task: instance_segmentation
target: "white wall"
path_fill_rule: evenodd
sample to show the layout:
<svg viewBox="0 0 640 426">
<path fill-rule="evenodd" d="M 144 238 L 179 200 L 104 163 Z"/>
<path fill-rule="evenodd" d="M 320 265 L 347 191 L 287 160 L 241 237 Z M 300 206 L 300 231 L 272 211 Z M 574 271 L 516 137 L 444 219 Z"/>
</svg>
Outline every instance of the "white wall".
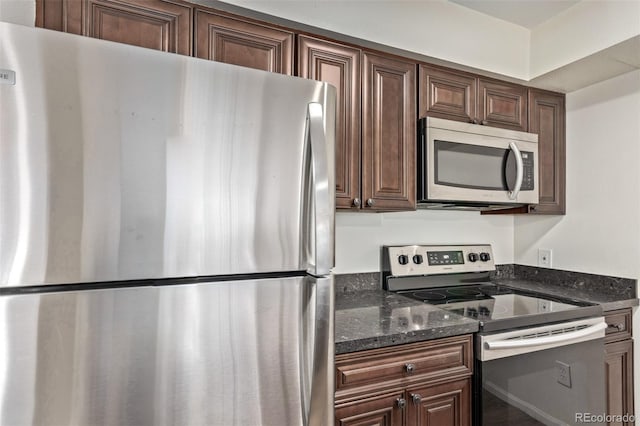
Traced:
<svg viewBox="0 0 640 426">
<path fill-rule="evenodd" d="M 640 277 L 640 169 L 640 71 L 635 71 L 568 94 L 566 99 L 567 179 L 567 215 L 562 217 L 539 217 L 519 216 L 515 218 L 515 264 L 537 265 L 537 249 L 541 247 L 553 249 L 553 268 L 632 278 Z"/>
<path fill-rule="evenodd" d="M 35 0 L 0 0 L 0 21 L 29 26 L 35 26 Z"/>
<path fill-rule="evenodd" d="M 640 0 L 625 0 L 607 1 L 603 0 L 591 1 L 583 0 L 570 8 L 533 29 L 531 33 L 530 55 L 530 78 L 533 78 L 588 56 L 636 36 L 640 35 Z"/>
<path fill-rule="evenodd" d="M 499 264 L 513 264 L 513 244 L 514 238 L 513 217 L 509 215 L 482 216 L 477 212 L 455 211 L 430 211 L 421 210 L 414 212 L 382 213 L 336 213 L 336 273 L 372 272 L 379 271 L 380 245 L 387 244 L 473 244 L 489 243 L 493 245 L 495 262 Z"/>
<path fill-rule="evenodd" d="M 407 50 L 444 60 L 521 79 L 529 79 L 529 44 L 530 34 L 527 29 L 443 0 L 415 1 L 395 0 L 391 1 L 369 0 L 226 0 L 226 2 L 283 18 L 398 48 Z"/>
<path fill-rule="evenodd" d="M 574 92 L 567 94 L 567 215 L 562 217 L 515 217 L 514 258 L 516 264 L 537 265 L 537 248 L 551 248 L 553 252 L 553 268 L 640 279 L 640 165 L 640 71 L 634 71 Z M 635 370 L 635 407 L 640 407 L 640 367 Z M 640 310 L 635 309 L 633 323 L 635 341 L 640 327 Z M 640 365 L 640 351 L 636 346 L 634 353 L 634 365 Z"/>
</svg>

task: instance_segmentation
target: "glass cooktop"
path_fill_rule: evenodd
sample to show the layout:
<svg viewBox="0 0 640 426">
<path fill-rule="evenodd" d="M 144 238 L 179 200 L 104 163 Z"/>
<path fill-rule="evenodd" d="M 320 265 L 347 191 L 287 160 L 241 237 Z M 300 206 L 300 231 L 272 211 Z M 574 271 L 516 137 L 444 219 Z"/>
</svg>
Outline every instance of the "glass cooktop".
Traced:
<svg viewBox="0 0 640 426">
<path fill-rule="evenodd" d="M 436 305 L 440 308 L 460 315 L 478 320 L 483 330 L 498 330 L 508 328 L 559 321 L 601 314 L 601 310 L 599 306 L 581 302 L 539 295 L 489 283 L 484 283 L 476 285 L 464 285 L 403 291 L 398 291 L 399 294 L 431 304 Z"/>
</svg>

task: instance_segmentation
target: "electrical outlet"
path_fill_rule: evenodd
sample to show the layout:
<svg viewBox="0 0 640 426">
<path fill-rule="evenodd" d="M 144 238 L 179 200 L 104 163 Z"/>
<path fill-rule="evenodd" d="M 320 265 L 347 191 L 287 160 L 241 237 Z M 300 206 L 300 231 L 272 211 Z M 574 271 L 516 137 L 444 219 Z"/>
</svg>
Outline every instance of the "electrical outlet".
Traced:
<svg viewBox="0 0 640 426">
<path fill-rule="evenodd" d="M 539 250 L 538 248 L 538 266 L 549 268 L 551 268 L 552 264 L 552 250 L 550 249 L 544 249 L 540 248 Z"/>
<path fill-rule="evenodd" d="M 571 389 L 571 370 L 570 365 L 564 363 L 560 361 L 556 361 L 556 374 L 557 382 Z"/>
</svg>

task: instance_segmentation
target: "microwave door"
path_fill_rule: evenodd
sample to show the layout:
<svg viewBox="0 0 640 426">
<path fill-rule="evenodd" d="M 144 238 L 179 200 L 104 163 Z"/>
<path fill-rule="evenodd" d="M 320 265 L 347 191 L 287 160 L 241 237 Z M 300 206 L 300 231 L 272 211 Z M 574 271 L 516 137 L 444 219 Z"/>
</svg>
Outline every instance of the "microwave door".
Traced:
<svg viewBox="0 0 640 426">
<path fill-rule="evenodd" d="M 538 136 L 534 134 L 450 121 L 429 117 L 420 121 L 420 129 L 418 149 L 419 160 L 417 165 L 419 170 L 418 187 L 419 202 L 433 203 L 516 204 L 538 204 Z"/>
<path fill-rule="evenodd" d="M 428 168 L 428 200 L 433 201 L 458 201 L 495 203 L 496 202 L 512 202 L 509 197 L 509 193 L 517 194 L 518 171 L 517 158 L 509 148 L 461 143 L 439 139 L 429 141 Z"/>
</svg>

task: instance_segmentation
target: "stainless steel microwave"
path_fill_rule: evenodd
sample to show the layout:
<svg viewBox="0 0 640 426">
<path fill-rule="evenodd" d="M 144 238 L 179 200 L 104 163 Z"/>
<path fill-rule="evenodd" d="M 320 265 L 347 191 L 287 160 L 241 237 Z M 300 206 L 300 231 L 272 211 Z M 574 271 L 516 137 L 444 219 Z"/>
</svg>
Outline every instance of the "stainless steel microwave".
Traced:
<svg viewBox="0 0 640 426">
<path fill-rule="evenodd" d="M 417 153 L 418 177 L 417 187 L 418 207 L 484 210 L 504 209 L 519 205 L 538 203 L 538 135 L 529 133 L 428 117 L 419 120 L 419 136 Z"/>
</svg>

